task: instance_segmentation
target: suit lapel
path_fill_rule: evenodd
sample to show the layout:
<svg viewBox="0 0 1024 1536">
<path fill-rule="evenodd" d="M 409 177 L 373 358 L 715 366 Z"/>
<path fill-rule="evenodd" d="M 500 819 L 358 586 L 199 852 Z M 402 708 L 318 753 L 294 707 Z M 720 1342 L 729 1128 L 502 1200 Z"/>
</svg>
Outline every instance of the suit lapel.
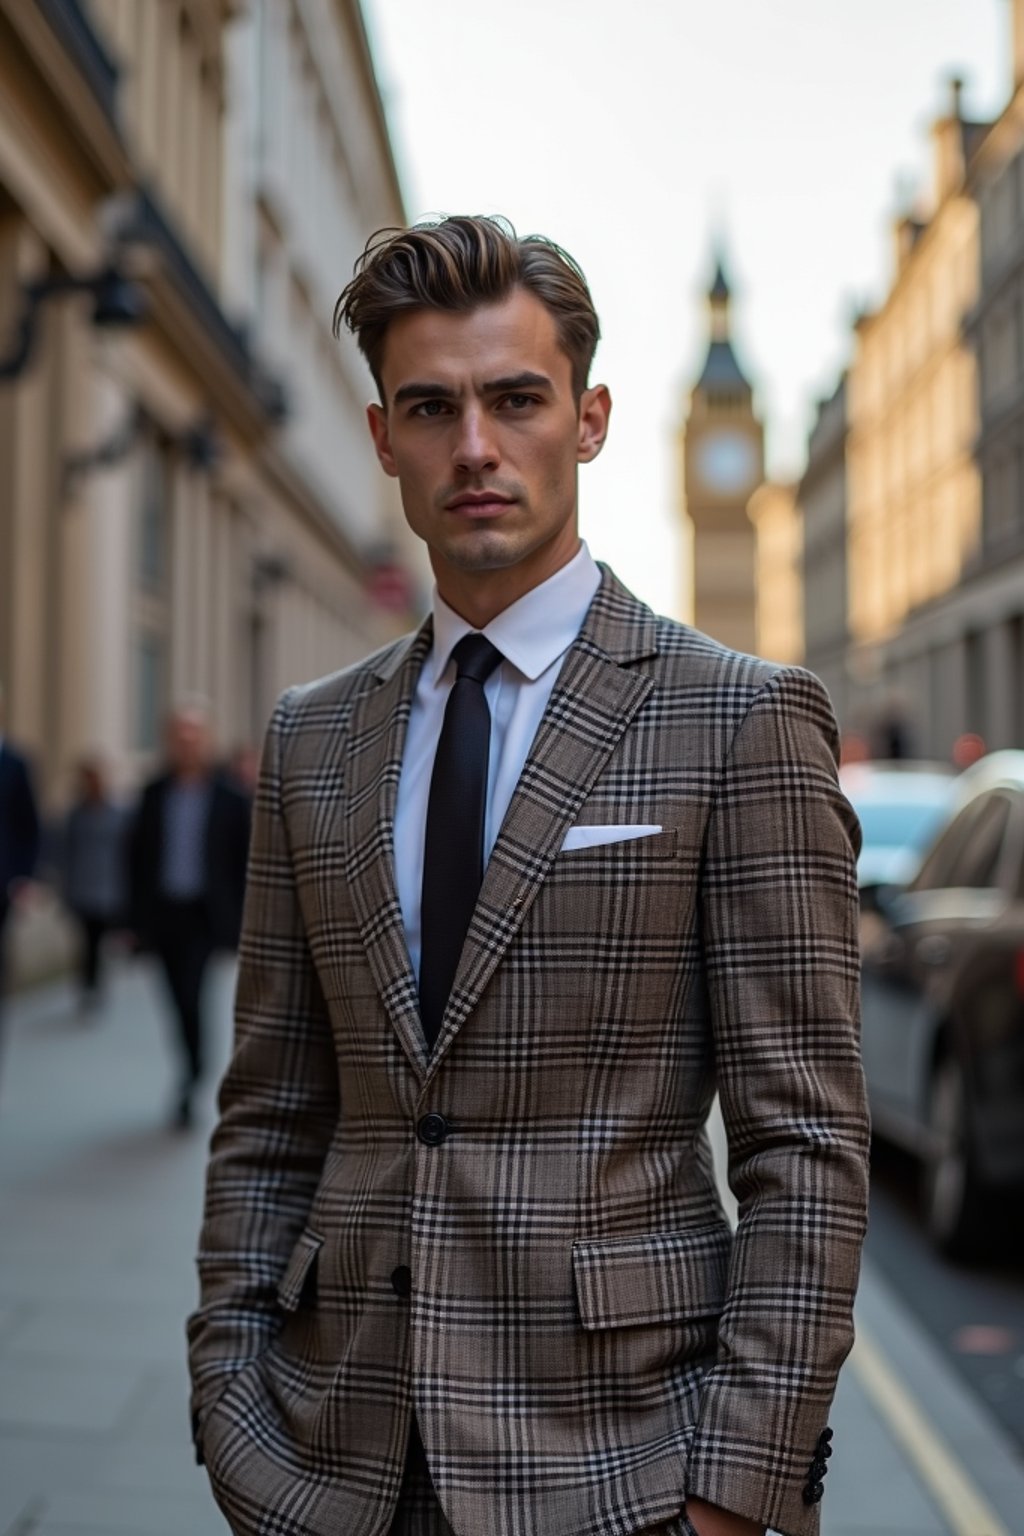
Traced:
<svg viewBox="0 0 1024 1536">
<path fill-rule="evenodd" d="M 407 949 L 396 880 L 394 844 L 394 822 L 399 776 L 413 693 L 433 636 L 429 620 L 415 635 L 389 653 L 373 674 L 373 680 L 354 708 L 347 735 L 344 828 L 346 876 L 368 962 L 382 1000 L 413 1068 L 421 1078 L 426 1071 L 427 1051 L 419 1016 L 417 989 Z"/>
<path fill-rule="evenodd" d="M 656 654 L 655 618 L 603 567 L 603 579 L 580 634 L 568 652 L 518 784 L 488 866 L 428 1073 L 431 1077 L 459 1029 L 470 1014 L 521 925 L 584 801 L 653 686 L 651 678 L 628 665 Z"/>
</svg>

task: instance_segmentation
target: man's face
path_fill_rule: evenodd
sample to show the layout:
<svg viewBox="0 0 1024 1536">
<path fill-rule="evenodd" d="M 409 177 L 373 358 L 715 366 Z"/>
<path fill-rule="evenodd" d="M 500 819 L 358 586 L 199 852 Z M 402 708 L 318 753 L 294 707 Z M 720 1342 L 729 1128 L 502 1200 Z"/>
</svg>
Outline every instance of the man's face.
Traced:
<svg viewBox="0 0 1024 1536">
<path fill-rule="evenodd" d="M 424 308 L 399 318 L 388 327 L 382 363 L 383 405 L 368 408 L 370 425 L 381 466 L 399 481 L 406 518 L 414 531 L 427 542 L 440 591 L 457 607 L 504 571 L 504 596 L 509 601 L 544 580 L 573 556 L 577 547 L 577 465 L 597 456 L 607 430 L 610 399 L 603 385 L 586 390 L 578 402 L 572 389 L 571 362 L 559 344 L 554 317 L 533 294 L 519 288 L 508 299 L 462 314 Z"/>
<path fill-rule="evenodd" d="M 174 771 L 181 774 L 199 774 L 208 766 L 210 747 L 209 727 L 205 717 L 200 711 L 190 709 L 179 711 L 170 717 L 167 727 L 167 753 L 170 764 Z"/>
</svg>

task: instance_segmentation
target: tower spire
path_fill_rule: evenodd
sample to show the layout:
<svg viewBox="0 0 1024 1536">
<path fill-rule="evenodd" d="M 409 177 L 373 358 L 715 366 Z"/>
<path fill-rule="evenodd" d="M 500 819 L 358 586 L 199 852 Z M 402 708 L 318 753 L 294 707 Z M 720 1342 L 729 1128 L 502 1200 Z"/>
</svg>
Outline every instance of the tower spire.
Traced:
<svg viewBox="0 0 1024 1536">
<path fill-rule="evenodd" d="M 710 336 L 712 341 L 725 341 L 729 340 L 731 290 L 726 274 L 726 267 L 722 239 L 717 238 L 714 245 L 715 273 L 708 295 L 710 323 Z"/>
</svg>

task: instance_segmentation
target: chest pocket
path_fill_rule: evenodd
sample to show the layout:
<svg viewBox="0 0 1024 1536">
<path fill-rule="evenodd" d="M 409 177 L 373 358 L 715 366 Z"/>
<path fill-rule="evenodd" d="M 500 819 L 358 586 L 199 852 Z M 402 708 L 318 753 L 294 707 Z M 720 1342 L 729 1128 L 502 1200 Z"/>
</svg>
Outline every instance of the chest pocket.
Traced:
<svg viewBox="0 0 1024 1536">
<path fill-rule="evenodd" d="M 546 994 L 576 998 L 586 1008 L 602 1012 L 608 1004 L 608 988 L 621 990 L 623 973 L 649 977 L 659 970 L 674 974 L 679 962 L 682 936 L 692 924 L 699 858 L 678 828 L 668 827 L 661 833 L 560 851 L 555 858 L 527 918 L 522 940 L 534 949 L 543 967 Z"/>
</svg>

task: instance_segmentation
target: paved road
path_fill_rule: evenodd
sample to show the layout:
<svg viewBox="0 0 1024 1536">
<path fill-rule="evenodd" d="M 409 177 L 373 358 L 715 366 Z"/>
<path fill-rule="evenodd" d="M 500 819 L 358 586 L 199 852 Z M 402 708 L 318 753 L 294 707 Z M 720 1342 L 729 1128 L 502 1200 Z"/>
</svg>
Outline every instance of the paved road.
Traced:
<svg viewBox="0 0 1024 1536">
<path fill-rule="evenodd" d="M 120 969 L 108 1008 L 92 1022 L 80 1021 L 63 984 L 29 995 L 10 1009 L 0 1095 L 0 1536 L 225 1536 L 225 1526 L 192 1459 L 187 1424 L 183 1321 L 196 1296 L 193 1265 L 212 1093 L 202 1103 L 199 1128 L 185 1136 L 165 1128 L 174 1097 L 174 1073 L 156 980 L 142 965 Z M 836 1438 L 823 1513 L 823 1536 L 1020 1536 L 1024 1529 L 1024 1463 L 873 1265 L 867 1264 L 859 1304 L 860 1342 L 843 1376 L 832 1417 Z M 212 978 L 218 1066 L 226 1058 L 232 976 L 228 967 Z"/>
<path fill-rule="evenodd" d="M 971 1265 L 951 1264 L 932 1251 L 917 1218 L 917 1170 L 912 1160 L 894 1151 L 878 1148 L 873 1161 L 871 1222 L 867 1247 L 868 1256 L 898 1294 L 908 1301 L 947 1359 L 1024 1451 L 1024 1224 L 1021 1211 L 1007 1212 L 1003 1257 Z"/>
</svg>

